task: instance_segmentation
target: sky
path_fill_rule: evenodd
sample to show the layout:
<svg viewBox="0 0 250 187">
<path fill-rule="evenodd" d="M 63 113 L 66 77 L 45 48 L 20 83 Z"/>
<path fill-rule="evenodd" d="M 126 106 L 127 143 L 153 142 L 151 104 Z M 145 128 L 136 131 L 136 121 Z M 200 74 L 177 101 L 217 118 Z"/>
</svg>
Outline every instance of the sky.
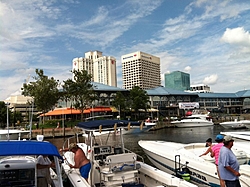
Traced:
<svg viewBox="0 0 250 187">
<path fill-rule="evenodd" d="M 35 69 L 42 69 L 47 76 L 53 77 L 61 82 L 71 77 L 72 59 L 78 57 L 84 57 L 85 52 L 97 50 L 102 51 L 104 56 L 114 56 L 117 61 L 117 77 L 118 87 L 122 87 L 122 74 L 121 55 L 139 51 L 160 57 L 162 86 L 164 86 L 164 74 L 175 71 L 182 71 L 190 74 L 190 84 L 206 84 L 210 86 L 212 91 L 218 93 L 233 93 L 250 88 L 250 0 L 118 0 L 13 0 L 0 0 L 0 100 L 5 100 L 11 95 L 18 95 L 24 82 L 33 80 Z"/>
</svg>

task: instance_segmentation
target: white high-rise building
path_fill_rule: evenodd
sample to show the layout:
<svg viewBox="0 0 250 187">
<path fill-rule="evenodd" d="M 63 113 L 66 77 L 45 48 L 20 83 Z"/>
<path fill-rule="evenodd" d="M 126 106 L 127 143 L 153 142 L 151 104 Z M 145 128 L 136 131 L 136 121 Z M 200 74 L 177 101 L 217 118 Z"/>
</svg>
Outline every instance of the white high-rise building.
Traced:
<svg viewBox="0 0 250 187">
<path fill-rule="evenodd" d="M 85 70 L 90 74 L 92 75 L 92 81 L 102 83 L 111 86 L 117 87 L 116 63 L 116 58 L 109 56 L 102 56 L 102 52 L 98 51 L 90 51 L 85 53 L 85 57 L 75 58 L 74 58 L 72 62 L 73 64 L 73 70 Z"/>
<path fill-rule="evenodd" d="M 140 51 L 139 51 L 124 55 L 121 57 L 122 65 L 123 87 L 123 88 L 127 89 L 131 89 L 135 86 L 138 86 L 143 89 L 148 89 L 157 87 L 161 86 L 160 69 L 160 58 Z"/>
</svg>

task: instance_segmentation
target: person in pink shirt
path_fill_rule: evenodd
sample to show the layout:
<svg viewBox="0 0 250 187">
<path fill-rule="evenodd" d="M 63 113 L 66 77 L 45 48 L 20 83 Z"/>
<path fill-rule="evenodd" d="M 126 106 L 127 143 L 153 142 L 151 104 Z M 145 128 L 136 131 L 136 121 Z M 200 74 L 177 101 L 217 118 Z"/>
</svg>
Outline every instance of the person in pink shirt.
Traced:
<svg viewBox="0 0 250 187">
<path fill-rule="evenodd" d="M 224 136 L 220 134 L 219 133 L 216 137 L 215 142 L 216 140 L 217 144 L 213 146 L 212 145 L 211 157 L 215 157 L 215 162 L 218 175 L 220 181 L 220 185 L 221 187 L 225 187 L 225 183 L 224 180 L 221 179 L 220 176 L 218 168 L 218 163 L 220 150 L 223 145 L 224 145 L 223 142 Z"/>
</svg>

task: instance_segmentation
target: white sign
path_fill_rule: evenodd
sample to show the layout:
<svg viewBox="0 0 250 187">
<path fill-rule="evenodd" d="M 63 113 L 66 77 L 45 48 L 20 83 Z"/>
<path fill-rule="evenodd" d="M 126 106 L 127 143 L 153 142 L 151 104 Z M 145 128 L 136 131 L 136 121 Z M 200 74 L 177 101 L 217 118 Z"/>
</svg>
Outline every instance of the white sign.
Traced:
<svg viewBox="0 0 250 187">
<path fill-rule="evenodd" d="M 199 103 L 197 102 L 187 102 L 185 103 L 179 103 L 179 109 L 195 109 L 199 108 Z"/>
</svg>

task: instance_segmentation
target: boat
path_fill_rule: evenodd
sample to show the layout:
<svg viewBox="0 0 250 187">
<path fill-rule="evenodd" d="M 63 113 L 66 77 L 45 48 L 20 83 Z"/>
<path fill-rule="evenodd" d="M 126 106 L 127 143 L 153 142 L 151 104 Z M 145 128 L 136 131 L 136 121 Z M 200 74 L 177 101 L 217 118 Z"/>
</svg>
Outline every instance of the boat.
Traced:
<svg viewBox="0 0 250 187">
<path fill-rule="evenodd" d="M 179 120 L 171 121 L 171 124 L 176 126 L 177 127 L 197 127 L 212 126 L 214 125 L 211 118 L 206 114 L 193 114 L 189 116 L 186 116 L 183 118 Z"/>
<path fill-rule="evenodd" d="M 76 137 L 71 137 L 66 140 L 63 145 L 63 150 L 68 147 L 70 143 L 76 143 L 84 152 L 91 162 L 91 168 L 87 182 L 79 173 L 79 169 L 71 168 L 68 165 L 74 163 L 74 154 L 69 151 L 64 152 L 63 155 L 65 161 L 62 165 L 65 175 L 70 183 L 74 187 L 109 187 L 114 186 L 119 187 L 152 187 L 169 186 L 176 187 L 180 186 L 187 187 L 197 187 L 197 186 L 183 179 L 181 179 L 175 176 L 162 171 L 145 163 L 143 157 L 129 150 L 124 147 L 123 134 L 122 132 L 116 134 L 116 131 L 121 131 L 131 125 L 140 127 L 141 123 L 137 122 L 122 120 L 95 120 L 97 121 L 81 122 L 76 125 L 85 131 L 84 137 L 85 141 L 76 141 L 81 139 L 78 134 Z M 99 133 L 99 136 L 95 136 L 96 133 Z"/>
<path fill-rule="evenodd" d="M 236 118 L 234 121 L 229 121 L 220 123 L 221 126 L 227 129 L 239 129 L 246 128 L 246 124 L 247 125 L 249 124 L 250 127 L 250 120 L 241 120 L 239 122 Z"/>
<path fill-rule="evenodd" d="M 55 171 L 52 169 L 50 169 L 50 176 L 55 187 L 63 187 L 63 182 L 61 172 L 60 162 L 63 161 L 56 147 L 52 144 L 48 142 L 43 141 L 29 140 L 10 140 L 8 141 L 4 140 L 0 142 L 0 186 L 10 187 L 14 186 L 23 187 L 37 187 L 37 180 L 38 182 L 37 173 L 37 156 L 44 155 L 53 156 L 54 161 L 55 165 Z"/>
<path fill-rule="evenodd" d="M 173 173 L 177 175 L 181 172 L 186 172 L 190 173 L 191 180 L 195 181 L 203 185 L 220 186 L 219 178 L 218 177 L 216 168 L 214 162 L 216 161 L 208 155 L 200 157 L 199 156 L 208 149 L 204 145 L 204 143 L 195 143 L 185 144 L 172 142 L 158 141 L 148 141 L 140 140 L 138 143 L 154 166 L 155 165 L 159 169 L 168 173 Z M 250 169 L 250 165 L 248 165 L 248 159 L 246 153 L 241 150 L 233 148 L 232 149 L 238 160 L 241 165 L 240 168 L 240 173 L 242 174 L 240 178 L 241 186 L 249 187 L 250 181 L 250 175 L 249 173 Z"/>
<path fill-rule="evenodd" d="M 157 125 L 158 120 L 151 120 L 150 118 L 146 120 L 145 121 L 145 126 L 147 127 L 151 127 Z"/>
<path fill-rule="evenodd" d="M 248 164 L 250 165 L 250 150 L 245 148 L 250 146 L 250 131 L 234 131 L 222 132 L 224 131 L 220 132 L 220 134 L 227 135 L 228 135 L 232 136 L 235 141 L 234 142 L 234 147 L 239 148 L 237 149 L 241 149 L 245 151 L 249 160 Z"/>
<path fill-rule="evenodd" d="M 241 120 L 241 121 L 246 127 L 246 128 L 250 129 L 250 120 Z"/>
<path fill-rule="evenodd" d="M 23 138 L 27 138 L 27 136 L 30 132 L 30 131 L 22 129 L 18 130 L 20 129 L 0 129 L 0 140 L 19 140 Z"/>
</svg>

